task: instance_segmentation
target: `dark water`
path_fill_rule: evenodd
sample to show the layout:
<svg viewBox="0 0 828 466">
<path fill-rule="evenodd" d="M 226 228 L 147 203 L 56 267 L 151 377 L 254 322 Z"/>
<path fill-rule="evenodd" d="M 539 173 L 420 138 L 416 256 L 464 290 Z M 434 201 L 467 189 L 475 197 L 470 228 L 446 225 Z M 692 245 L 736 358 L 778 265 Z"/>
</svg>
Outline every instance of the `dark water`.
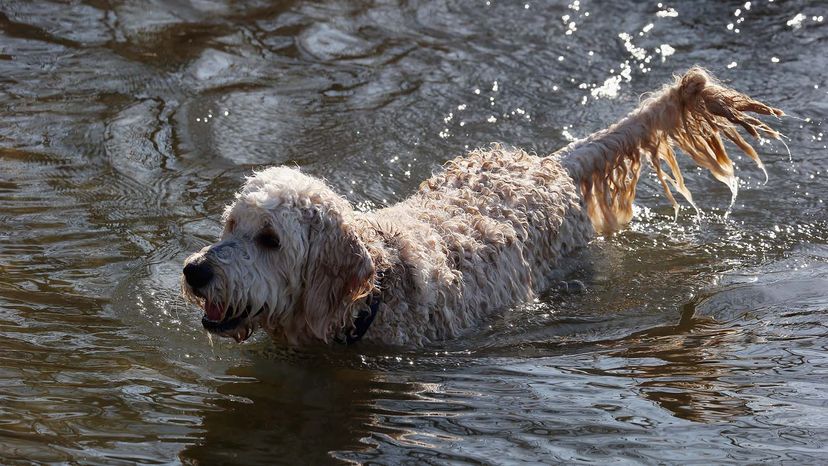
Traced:
<svg viewBox="0 0 828 466">
<path fill-rule="evenodd" d="M 1 0 L 0 21 L 0 462 L 165 463 L 322 463 L 340 461 L 395 463 L 620 463 L 823 462 L 828 456 L 828 150 L 823 122 L 828 118 L 828 3 L 792 1 L 658 3 L 654 2 L 356 1 L 321 2 L 93 0 L 57 3 Z M 328 181 L 364 209 L 405 198 L 441 162 L 479 144 L 502 140 L 544 154 L 606 125 L 633 108 L 640 96 L 695 63 L 706 66 L 729 84 L 797 116 L 779 122 L 791 154 L 779 143 L 760 146 L 771 179 L 740 158 L 741 191 L 729 218 L 727 187 L 688 167 L 689 184 L 706 216 L 699 222 L 687 207 L 676 221 L 654 178 L 646 176 L 640 188 L 637 216 L 628 231 L 581 252 L 578 276 L 589 288 L 578 296 L 551 295 L 496 318 L 461 341 L 415 350 L 361 347 L 289 351 L 260 338 L 243 345 L 209 341 L 199 324 L 200 312 L 177 298 L 181 259 L 217 236 L 220 213 L 245 175 L 267 164 L 294 164 Z"/>
</svg>

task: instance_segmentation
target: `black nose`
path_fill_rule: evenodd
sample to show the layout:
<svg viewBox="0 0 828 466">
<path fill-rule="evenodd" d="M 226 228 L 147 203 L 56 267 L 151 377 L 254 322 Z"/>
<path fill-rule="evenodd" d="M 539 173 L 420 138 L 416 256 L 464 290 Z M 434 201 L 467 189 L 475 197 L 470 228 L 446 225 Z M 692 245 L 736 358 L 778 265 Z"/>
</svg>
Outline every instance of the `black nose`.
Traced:
<svg viewBox="0 0 828 466">
<path fill-rule="evenodd" d="M 208 284 L 212 279 L 214 274 L 210 266 L 206 263 L 194 264 L 196 263 L 189 263 L 184 267 L 183 272 L 187 283 L 194 289 L 200 288 Z"/>
</svg>

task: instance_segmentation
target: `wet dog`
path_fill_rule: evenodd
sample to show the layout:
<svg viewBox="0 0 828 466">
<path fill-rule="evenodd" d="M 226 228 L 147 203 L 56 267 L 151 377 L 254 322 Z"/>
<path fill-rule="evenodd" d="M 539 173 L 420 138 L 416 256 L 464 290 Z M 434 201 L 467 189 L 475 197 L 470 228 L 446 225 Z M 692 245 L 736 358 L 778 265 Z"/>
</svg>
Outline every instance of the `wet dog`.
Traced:
<svg viewBox="0 0 828 466">
<path fill-rule="evenodd" d="M 202 325 L 210 332 L 244 341 L 258 328 L 263 328 L 275 339 L 295 345 L 317 341 L 353 343 L 362 339 L 397 345 L 417 345 L 454 337 L 489 315 L 530 299 L 553 285 L 560 260 L 597 236 L 615 232 L 631 219 L 635 191 L 643 160 L 651 164 L 670 201 L 677 207 L 670 186 L 694 204 L 678 166 L 673 148 L 677 147 L 736 192 L 737 180 L 721 138 L 723 134 L 762 167 L 758 154 L 736 129 L 740 127 L 754 137 L 779 138 L 778 132 L 744 112 L 780 116 L 784 113 L 716 82 L 703 70 L 694 68 L 654 94 L 620 122 L 545 157 L 497 145 L 456 158 L 420 186 L 414 195 L 388 208 L 360 213 L 323 181 L 286 166 L 270 168 L 251 175 L 223 216 L 224 230 L 220 240 L 187 258 L 183 272 L 183 295 L 204 310 Z"/>
</svg>

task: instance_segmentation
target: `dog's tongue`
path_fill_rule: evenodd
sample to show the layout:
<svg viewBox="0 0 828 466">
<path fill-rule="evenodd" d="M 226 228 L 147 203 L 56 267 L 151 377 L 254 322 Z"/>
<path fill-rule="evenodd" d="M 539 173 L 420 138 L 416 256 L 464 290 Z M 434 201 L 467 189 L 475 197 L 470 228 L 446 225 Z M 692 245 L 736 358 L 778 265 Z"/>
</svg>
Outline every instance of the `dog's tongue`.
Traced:
<svg viewBox="0 0 828 466">
<path fill-rule="evenodd" d="M 205 303 L 204 309 L 207 317 L 210 321 L 220 321 L 222 316 L 223 309 L 219 304 L 209 301 Z"/>
</svg>

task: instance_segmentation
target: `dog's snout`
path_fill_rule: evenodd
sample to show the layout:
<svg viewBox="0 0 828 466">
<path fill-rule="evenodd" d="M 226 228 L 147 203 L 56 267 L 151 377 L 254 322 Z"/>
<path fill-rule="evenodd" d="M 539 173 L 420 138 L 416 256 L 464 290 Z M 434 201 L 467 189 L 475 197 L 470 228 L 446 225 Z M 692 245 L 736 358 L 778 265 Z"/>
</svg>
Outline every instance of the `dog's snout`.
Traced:
<svg viewBox="0 0 828 466">
<path fill-rule="evenodd" d="M 199 263 L 189 263 L 185 265 L 183 271 L 187 284 L 194 289 L 197 289 L 209 284 L 212 279 L 214 274 L 209 264 L 205 262 Z"/>
</svg>

